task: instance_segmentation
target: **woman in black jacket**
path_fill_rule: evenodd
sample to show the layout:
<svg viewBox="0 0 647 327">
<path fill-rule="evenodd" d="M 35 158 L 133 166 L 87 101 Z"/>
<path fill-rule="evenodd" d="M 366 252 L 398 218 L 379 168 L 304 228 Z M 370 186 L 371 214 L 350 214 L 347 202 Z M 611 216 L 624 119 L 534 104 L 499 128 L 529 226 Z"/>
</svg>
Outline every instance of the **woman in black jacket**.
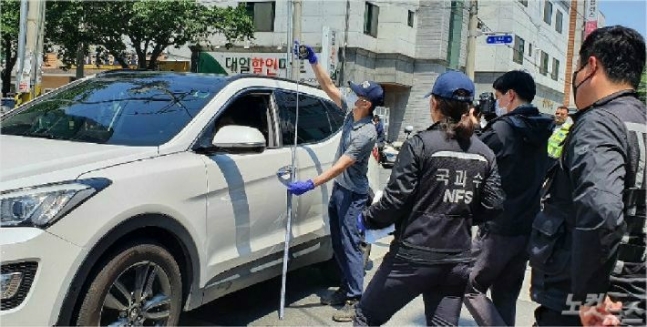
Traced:
<svg viewBox="0 0 647 327">
<path fill-rule="evenodd" d="M 471 228 L 473 224 L 478 224 L 502 210 L 503 194 L 493 152 L 474 135 L 475 126 L 471 119 L 469 107 L 474 95 L 474 84 L 465 74 L 455 71 L 449 71 L 439 76 L 429 94 L 431 116 L 434 124 L 426 130 L 415 135 L 403 144 L 384 193 L 378 202 L 365 210 L 358 218 L 359 230 L 384 228 L 395 223 L 394 239 L 388 252 L 357 307 L 354 322 L 356 326 L 384 324 L 400 309 L 422 293 L 425 306 L 425 313 L 428 325 L 457 325 L 468 275 L 460 263 L 471 262 Z"/>
</svg>

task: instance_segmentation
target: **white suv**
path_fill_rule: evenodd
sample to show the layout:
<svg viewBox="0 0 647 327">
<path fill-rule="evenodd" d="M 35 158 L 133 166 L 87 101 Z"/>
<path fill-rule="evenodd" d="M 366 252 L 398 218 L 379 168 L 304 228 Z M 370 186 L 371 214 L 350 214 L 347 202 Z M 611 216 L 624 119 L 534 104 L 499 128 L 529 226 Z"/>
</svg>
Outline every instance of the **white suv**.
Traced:
<svg viewBox="0 0 647 327">
<path fill-rule="evenodd" d="M 212 300 L 255 283 L 280 275 L 286 224 L 286 188 L 277 177 L 290 171 L 291 147 L 294 137 L 297 85 L 290 81 L 254 76 L 221 77 L 215 75 L 124 71 L 104 73 L 69 84 L 4 115 L 0 121 L 0 197 L 2 280 L 0 321 L 5 325 L 80 325 L 177 324 L 181 311 L 192 310 Z M 340 129 L 344 115 L 321 90 L 301 85 L 299 91 L 298 149 L 296 154 L 298 178 L 312 178 L 331 166 L 340 137 Z M 292 201 L 296 212 L 292 230 L 290 269 L 332 259 L 326 207 L 332 187 L 330 183 Z M 369 169 L 371 188 L 377 191 L 379 175 L 377 162 L 372 157 Z"/>
</svg>

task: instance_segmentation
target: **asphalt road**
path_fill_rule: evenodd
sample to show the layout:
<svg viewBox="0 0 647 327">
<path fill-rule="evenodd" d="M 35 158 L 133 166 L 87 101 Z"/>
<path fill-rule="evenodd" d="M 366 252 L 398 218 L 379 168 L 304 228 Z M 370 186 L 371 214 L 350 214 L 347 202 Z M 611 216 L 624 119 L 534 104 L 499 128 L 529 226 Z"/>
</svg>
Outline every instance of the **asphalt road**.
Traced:
<svg viewBox="0 0 647 327">
<path fill-rule="evenodd" d="M 286 302 L 285 320 L 279 320 L 278 315 L 279 298 L 281 283 L 280 278 L 275 278 L 224 297 L 182 316 L 180 322 L 180 326 L 240 326 L 244 325 L 263 326 L 284 326 L 331 325 L 350 326 L 352 323 L 336 323 L 330 319 L 336 309 L 329 306 L 324 306 L 319 303 L 319 297 L 330 293 L 335 285 L 327 280 L 318 269 L 311 267 L 306 267 L 290 273 L 287 278 L 288 284 Z M 388 322 L 387 326 L 416 326 L 425 325 L 424 308 L 421 297 L 418 297 L 399 312 Z M 533 312 L 536 305 L 529 300 L 528 285 L 530 275 L 528 270 L 517 308 L 517 326 L 530 326 L 534 323 Z M 375 272 L 387 250 L 390 239 L 386 239 L 382 242 L 374 245 L 371 253 L 372 267 L 367 273 L 365 280 L 366 285 Z M 463 307 L 459 324 L 463 326 L 476 326 L 468 311 Z M 386 183 L 391 170 L 384 170 L 381 174 L 382 183 Z"/>
<path fill-rule="evenodd" d="M 255 285 L 249 288 L 226 296 L 196 310 L 183 315 L 180 321 L 180 326 L 241 326 L 245 325 L 260 326 L 295 326 L 330 325 L 351 326 L 351 323 L 337 323 L 332 321 L 331 317 L 335 311 L 334 307 L 320 305 L 319 297 L 332 291 L 334 286 L 316 268 L 304 268 L 293 272 L 288 275 L 288 285 L 286 301 L 285 320 L 278 320 L 278 309 L 280 289 L 280 278 L 276 278 L 266 282 Z M 421 296 L 410 303 L 400 311 L 388 322 L 386 326 L 425 326 L 424 308 Z M 533 322 L 533 311 L 536 306 L 528 300 L 527 283 L 529 275 L 528 273 L 523 293 L 518 302 L 517 313 L 517 326 L 531 326 Z M 365 282 L 368 283 L 375 272 L 387 248 L 386 242 L 374 245 L 371 257 L 373 266 L 367 274 Z M 467 310 L 463 307 L 459 326 L 477 326 Z"/>
</svg>

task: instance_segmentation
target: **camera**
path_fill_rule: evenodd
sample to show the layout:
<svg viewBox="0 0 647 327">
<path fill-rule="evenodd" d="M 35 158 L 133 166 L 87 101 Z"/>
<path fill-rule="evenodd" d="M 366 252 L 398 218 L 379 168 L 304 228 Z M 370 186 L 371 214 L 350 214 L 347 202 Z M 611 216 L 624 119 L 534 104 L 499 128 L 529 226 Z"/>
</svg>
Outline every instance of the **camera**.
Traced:
<svg viewBox="0 0 647 327">
<path fill-rule="evenodd" d="M 477 113 L 482 115 L 487 121 L 491 117 L 496 115 L 496 101 L 493 93 L 489 92 L 485 92 L 479 95 L 479 99 L 475 102 L 474 106 Z"/>
<path fill-rule="evenodd" d="M 299 45 L 298 57 L 300 60 L 304 60 L 308 58 L 308 51 L 306 47 L 306 46 L 301 45 L 300 47 Z"/>
</svg>

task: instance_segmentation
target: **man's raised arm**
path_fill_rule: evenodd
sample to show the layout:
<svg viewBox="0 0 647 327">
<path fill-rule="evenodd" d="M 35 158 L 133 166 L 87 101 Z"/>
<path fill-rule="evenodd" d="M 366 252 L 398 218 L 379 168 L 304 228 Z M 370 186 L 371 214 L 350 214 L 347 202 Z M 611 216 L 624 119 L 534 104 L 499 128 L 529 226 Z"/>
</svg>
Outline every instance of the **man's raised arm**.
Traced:
<svg viewBox="0 0 647 327">
<path fill-rule="evenodd" d="M 325 70 L 325 68 L 318 63 L 318 59 L 314 51 L 310 46 L 304 45 L 299 45 L 299 43 L 295 41 L 294 50 L 294 54 L 301 59 L 307 59 L 311 65 L 317 80 L 322 89 L 339 108 L 342 108 L 342 100 L 341 102 L 342 95 L 340 89 L 334 85 L 333 81 Z M 305 51 L 299 51 L 302 46 Z"/>
</svg>

